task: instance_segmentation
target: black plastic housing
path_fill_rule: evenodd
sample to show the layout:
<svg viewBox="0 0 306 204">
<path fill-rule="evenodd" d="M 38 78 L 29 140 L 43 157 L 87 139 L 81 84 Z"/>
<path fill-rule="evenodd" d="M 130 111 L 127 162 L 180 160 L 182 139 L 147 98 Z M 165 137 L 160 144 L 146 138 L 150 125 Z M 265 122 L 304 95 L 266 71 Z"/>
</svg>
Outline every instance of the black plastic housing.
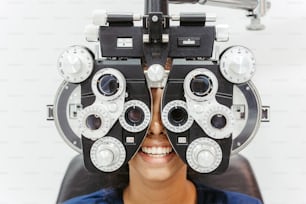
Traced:
<svg viewBox="0 0 306 204">
<path fill-rule="evenodd" d="M 151 101 L 150 92 L 147 85 L 144 74 L 143 69 L 140 63 L 140 60 L 132 59 L 133 60 L 111 61 L 113 60 L 96 61 L 94 71 L 91 77 L 85 81 L 81 85 L 81 93 L 82 95 L 81 102 L 84 108 L 93 104 L 96 98 L 92 91 L 91 84 L 92 78 L 96 72 L 102 69 L 107 68 L 112 68 L 116 69 L 121 72 L 124 76 L 126 80 L 126 95 L 125 102 L 132 100 L 139 100 L 145 103 L 150 110 L 151 106 Z M 106 135 L 113 137 L 121 141 L 125 148 L 126 152 L 126 158 L 124 163 L 122 167 L 127 163 L 138 150 L 146 134 L 147 128 L 140 132 L 132 133 L 122 128 L 118 119 L 115 124 Z M 86 167 L 89 171 L 96 172 L 101 172 L 93 164 L 90 158 L 90 151 L 94 141 L 83 136 L 82 137 L 82 143 L 84 158 L 84 162 Z M 127 137 L 134 137 L 134 143 L 132 144 L 125 142 Z"/>
<path fill-rule="evenodd" d="M 175 58 L 182 58 L 201 57 L 208 58 L 212 57 L 213 47 L 216 33 L 215 32 L 215 27 L 193 26 L 179 26 L 175 27 L 171 27 L 168 29 L 169 31 L 164 30 L 165 34 L 169 32 L 169 43 L 159 44 L 158 47 L 164 47 L 162 50 L 166 49 L 167 51 L 169 45 L 168 57 Z M 157 45 L 153 44 L 144 44 L 143 39 L 143 34 L 146 30 L 140 27 L 124 26 L 114 26 L 110 27 L 100 27 L 99 35 L 101 47 L 101 51 L 104 57 L 116 57 L 145 58 L 150 58 L 152 53 L 148 53 L 144 52 L 144 47 L 153 47 Z M 131 38 L 133 42 L 133 47 L 129 48 L 117 48 L 117 38 Z M 188 42 L 195 41 L 195 44 L 189 43 L 182 43 L 182 41 Z"/>
<path fill-rule="evenodd" d="M 229 82 L 224 78 L 219 70 L 219 64 L 213 62 L 207 61 L 198 61 L 178 60 L 174 60 L 168 79 L 167 84 L 164 90 L 162 102 L 162 110 L 166 105 L 167 103 L 173 100 L 179 100 L 186 101 L 184 94 L 184 80 L 187 74 L 191 71 L 197 68 L 205 68 L 209 70 L 215 74 L 218 80 L 218 90 L 216 96 L 216 100 L 221 104 L 226 106 L 230 108 L 232 106 L 233 84 Z M 231 154 L 232 142 L 232 137 L 224 139 L 216 139 L 212 138 L 206 134 L 200 126 L 199 126 L 195 120 L 192 127 L 186 131 L 181 133 L 174 133 L 167 129 L 168 137 L 172 145 L 177 153 L 185 163 L 187 163 L 186 156 L 186 151 L 188 146 L 196 139 L 203 137 L 207 137 L 212 139 L 220 145 L 223 155 L 221 163 L 218 168 L 214 170 L 211 174 L 215 174 L 224 172 L 227 168 L 229 163 L 229 159 Z M 187 137 L 187 143 L 182 144 L 178 142 L 179 137 Z"/>
</svg>

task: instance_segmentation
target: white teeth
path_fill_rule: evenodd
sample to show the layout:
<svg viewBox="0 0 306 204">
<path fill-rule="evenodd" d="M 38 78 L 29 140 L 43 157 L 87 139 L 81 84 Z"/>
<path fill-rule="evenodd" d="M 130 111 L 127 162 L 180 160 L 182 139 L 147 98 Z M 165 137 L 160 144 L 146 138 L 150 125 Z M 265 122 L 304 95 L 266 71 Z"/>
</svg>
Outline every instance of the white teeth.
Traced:
<svg viewBox="0 0 306 204">
<path fill-rule="evenodd" d="M 153 155 L 158 157 L 161 156 L 168 154 L 172 152 L 172 148 L 170 147 L 142 147 L 142 151 L 147 154 Z"/>
</svg>

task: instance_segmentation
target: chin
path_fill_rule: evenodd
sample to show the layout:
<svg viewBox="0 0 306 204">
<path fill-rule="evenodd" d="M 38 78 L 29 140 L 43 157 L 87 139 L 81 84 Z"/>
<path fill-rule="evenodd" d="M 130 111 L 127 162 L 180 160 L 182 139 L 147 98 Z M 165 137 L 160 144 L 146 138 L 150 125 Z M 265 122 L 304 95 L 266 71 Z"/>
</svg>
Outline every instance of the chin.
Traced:
<svg viewBox="0 0 306 204">
<path fill-rule="evenodd" d="M 129 162 L 130 170 L 130 176 L 134 176 L 141 177 L 142 180 L 145 180 L 151 182 L 163 182 L 168 180 L 172 178 L 177 178 L 178 174 L 183 174 L 185 177 L 187 172 L 187 167 L 179 157 L 175 154 L 172 157 L 167 163 L 163 163 L 159 161 L 149 161 L 145 159 L 142 155 L 138 154 Z"/>
<path fill-rule="evenodd" d="M 154 169 L 150 168 L 152 169 L 142 169 L 145 170 L 141 172 L 142 174 L 143 179 L 146 179 L 147 181 L 154 182 L 161 182 L 166 181 L 172 178 L 175 174 L 174 172 L 168 169 L 158 168 L 159 169 Z"/>
</svg>

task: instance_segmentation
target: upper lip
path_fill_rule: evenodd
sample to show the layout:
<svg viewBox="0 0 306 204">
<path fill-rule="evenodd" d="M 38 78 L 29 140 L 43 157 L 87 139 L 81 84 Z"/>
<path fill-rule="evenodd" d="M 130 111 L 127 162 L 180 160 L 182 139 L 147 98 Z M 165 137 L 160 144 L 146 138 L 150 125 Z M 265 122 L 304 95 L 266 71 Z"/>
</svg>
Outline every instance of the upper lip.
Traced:
<svg viewBox="0 0 306 204">
<path fill-rule="evenodd" d="M 172 147 L 168 140 L 169 139 L 164 139 L 160 140 L 154 139 L 146 138 L 141 147 Z"/>
</svg>

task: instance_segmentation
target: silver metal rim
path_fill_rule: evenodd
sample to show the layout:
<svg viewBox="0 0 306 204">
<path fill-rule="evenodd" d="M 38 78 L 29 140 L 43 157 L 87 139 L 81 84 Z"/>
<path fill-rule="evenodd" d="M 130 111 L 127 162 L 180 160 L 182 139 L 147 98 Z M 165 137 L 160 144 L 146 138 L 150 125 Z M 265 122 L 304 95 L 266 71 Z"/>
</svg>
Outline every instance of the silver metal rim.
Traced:
<svg viewBox="0 0 306 204">
<path fill-rule="evenodd" d="M 137 100 L 130 100 L 124 104 L 124 109 L 121 115 L 120 116 L 119 121 L 122 127 L 126 130 L 132 132 L 139 132 L 147 128 L 150 123 L 151 119 L 151 114 L 150 110 L 144 102 Z M 143 123 L 137 126 L 132 126 L 126 122 L 125 118 L 125 114 L 128 108 L 133 107 L 140 107 L 144 114 L 144 118 Z"/>
<path fill-rule="evenodd" d="M 106 135 L 110 128 L 110 118 L 108 113 L 105 108 L 101 105 L 92 105 L 90 106 L 89 106 L 84 109 L 83 110 L 80 115 L 80 119 L 81 131 L 83 136 L 89 139 L 94 140 L 98 139 Z M 99 129 L 95 130 L 89 130 L 91 129 L 87 128 L 86 121 L 87 117 L 91 115 L 96 115 L 101 119 L 102 123 L 101 122 L 102 126 Z"/>
<path fill-rule="evenodd" d="M 82 152 L 81 141 L 80 136 L 76 135 L 74 131 L 69 127 L 69 133 L 65 134 L 62 126 L 60 122 L 59 115 L 58 116 L 59 109 L 58 109 L 60 104 L 59 103 L 63 93 L 66 88 L 67 87 L 72 87 L 70 92 L 68 92 L 69 96 L 79 85 L 77 84 L 73 84 L 66 81 L 63 81 L 57 91 L 54 104 L 54 112 L 53 110 L 54 115 L 54 119 L 55 125 L 59 133 L 62 138 L 66 143 L 66 144 L 74 150 L 80 153 Z M 65 116 L 66 115 L 66 111 L 64 111 Z M 67 129 L 69 125 L 66 126 Z M 69 88 L 67 89 L 70 90 Z M 66 108 L 67 110 L 67 105 Z M 68 124 L 68 120 L 67 123 Z"/>
<path fill-rule="evenodd" d="M 175 100 L 170 102 L 163 108 L 162 113 L 162 121 L 166 128 L 173 132 L 178 133 L 183 132 L 189 129 L 192 125 L 194 121 L 194 120 L 190 114 L 189 113 L 188 116 L 187 120 L 185 124 L 181 126 L 175 126 L 170 123 L 168 119 L 168 115 L 170 110 L 174 107 L 181 107 L 185 109 L 187 113 L 188 113 L 187 105 L 185 101 L 179 100 Z"/>
<path fill-rule="evenodd" d="M 217 139 L 222 139 L 230 137 L 234 127 L 234 118 L 232 113 L 230 109 L 227 107 L 223 105 L 219 104 L 215 102 L 216 103 L 209 104 L 206 108 L 205 115 L 203 121 L 203 128 L 206 133 L 211 137 Z M 226 119 L 227 123 L 225 127 L 221 129 L 214 128 L 211 124 L 211 120 L 214 115 L 216 115 L 217 114 L 222 114 Z"/>
<path fill-rule="evenodd" d="M 261 111 L 261 100 L 259 96 L 259 94 L 253 83 L 250 81 L 245 84 L 246 88 L 250 88 L 246 91 L 251 91 L 251 92 L 254 97 L 255 102 L 257 106 L 257 110 L 255 114 L 257 115 L 257 120 L 256 118 L 255 123 L 251 128 L 250 126 L 251 132 L 251 134 L 249 135 L 243 135 L 243 133 L 240 133 L 233 141 L 233 145 L 232 154 L 234 154 L 238 153 L 246 147 L 253 139 L 258 131 L 260 124 L 262 112 Z M 254 123 L 254 118 L 250 118 L 250 121 L 251 119 Z M 242 90 L 242 88 L 238 88 L 241 90 Z M 243 85 L 239 85 L 238 87 L 241 86 Z M 236 144 L 240 144 L 241 145 L 236 145 Z M 244 93 L 243 90 L 242 93 Z"/>
<path fill-rule="evenodd" d="M 215 97 L 216 94 L 218 89 L 218 81 L 216 77 L 212 72 L 207 69 L 203 68 L 197 68 L 188 73 L 184 80 L 184 90 L 186 95 L 193 100 L 198 101 L 203 101 L 210 100 Z M 202 97 L 197 96 L 193 94 L 190 88 L 190 83 L 193 78 L 198 75 L 205 75 L 209 77 L 212 81 L 212 89 L 210 93 L 206 96 Z"/>
<path fill-rule="evenodd" d="M 110 101 L 115 99 L 122 95 L 126 87 L 126 82 L 125 78 L 121 72 L 113 68 L 105 68 L 95 73 L 95 74 L 92 80 L 91 86 L 93 91 L 93 92 L 97 98 L 98 99 L 105 101 Z M 97 83 L 100 77 L 107 74 L 109 74 L 114 76 L 118 79 L 119 83 L 119 88 L 117 92 L 114 95 L 110 96 L 105 96 L 100 93 L 97 87 Z"/>
</svg>

